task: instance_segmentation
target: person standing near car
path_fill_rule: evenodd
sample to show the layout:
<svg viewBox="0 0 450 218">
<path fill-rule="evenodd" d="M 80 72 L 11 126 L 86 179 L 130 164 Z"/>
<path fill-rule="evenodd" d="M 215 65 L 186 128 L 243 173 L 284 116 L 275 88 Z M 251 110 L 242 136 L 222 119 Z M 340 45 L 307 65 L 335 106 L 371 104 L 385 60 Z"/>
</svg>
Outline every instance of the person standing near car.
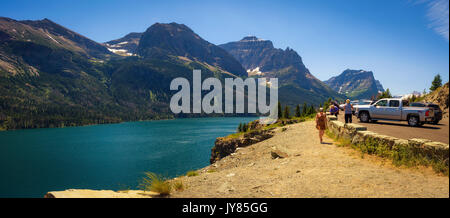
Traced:
<svg viewBox="0 0 450 218">
<path fill-rule="evenodd" d="M 345 123 L 352 123 L 352 115 L 353 105 L 351 104 L 349 99 L 347 99 L 346 102 L 345 106 L 344 104 L 345 119 Z"/>
</svg>

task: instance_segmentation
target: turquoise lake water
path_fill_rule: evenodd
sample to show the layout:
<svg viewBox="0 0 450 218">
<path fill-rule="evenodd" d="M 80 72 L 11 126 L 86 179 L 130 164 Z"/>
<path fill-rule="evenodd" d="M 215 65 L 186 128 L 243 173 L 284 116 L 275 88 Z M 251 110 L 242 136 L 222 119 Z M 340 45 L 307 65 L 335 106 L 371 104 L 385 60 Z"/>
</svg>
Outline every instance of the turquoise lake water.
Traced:
<svg viewBox="0 0 450 218">
<path fill-rule="evenodd" d="M 107 189 L 117 190 L 137 188 L 144 172 L 150 171 L 170 177 L 184 174 L 189 170 L 201 168 L 208 165 L 211 152 L 215 139 L 235 132 L 240 122 L 248 122 L 257 118 L 240 118 L 205 118 L 136 122 L 64 128 L 38 129 L 7 131 L 0 132 L 0 197 L 42 197 L 49 191 L 65 190 L 70 188 Z"/>
</svg>

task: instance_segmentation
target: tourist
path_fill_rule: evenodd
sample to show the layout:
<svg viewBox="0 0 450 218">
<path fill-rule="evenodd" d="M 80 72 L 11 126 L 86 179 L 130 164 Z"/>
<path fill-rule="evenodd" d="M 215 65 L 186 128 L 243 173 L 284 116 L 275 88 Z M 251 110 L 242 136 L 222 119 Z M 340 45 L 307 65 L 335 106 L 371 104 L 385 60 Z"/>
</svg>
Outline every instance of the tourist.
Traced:
<svg viewBox="0 0 450 218">
<path fill-rule="evenodd" d="M 321 143 L 322 145 L 324 132 L 326 130 L 327 124 L 326 114 L 323 112 L 323 108 L 321 108 L 320 107 L 319 112 L 316 116 L 316 127 L 319 131 L 320 144 Z"/>
<path fill-rule="evenodd" d="M 337 119 L 339 112 L 339 108 L 334 105 L 331 105 L 330 112 L 330 114 L 336 116 Z"/>
<path fill-rule="evenodd" d="M 352 123 L 352 115 L 353 105 L 351 104 L 349 99 L 347 99 L 346 102 L 345 106 L 344 104 L 345 118 L 345 123 Z"/>
</svg>

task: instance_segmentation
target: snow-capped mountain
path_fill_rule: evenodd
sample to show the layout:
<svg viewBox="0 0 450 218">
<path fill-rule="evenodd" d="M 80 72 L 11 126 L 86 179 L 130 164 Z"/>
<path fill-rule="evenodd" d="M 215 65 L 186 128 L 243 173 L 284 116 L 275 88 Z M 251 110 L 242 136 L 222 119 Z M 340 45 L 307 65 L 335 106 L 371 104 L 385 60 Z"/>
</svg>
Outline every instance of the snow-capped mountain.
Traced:
<svg viewBox="0 0 450 218">
<path fill-rule="evenodd" d="M 131 56 L 135 55 L 137 47 L 138 47 L 140 39 L 143 33 L 138 33 L 134 32 L 136 33 L 130 33 L 123 37 L 122 38 L 106 42 L 106 43 L 103 44 L 108 48 L 108 50 L 116 54 L 124 56 Z"/>
</svg>

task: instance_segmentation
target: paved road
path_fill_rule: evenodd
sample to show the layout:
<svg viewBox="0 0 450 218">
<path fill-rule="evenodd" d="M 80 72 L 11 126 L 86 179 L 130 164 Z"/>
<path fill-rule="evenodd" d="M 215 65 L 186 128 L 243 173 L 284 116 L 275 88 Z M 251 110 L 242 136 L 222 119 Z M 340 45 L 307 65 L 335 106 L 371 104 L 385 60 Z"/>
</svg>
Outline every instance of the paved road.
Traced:
<svg viewBox="0 0 450 218">
<path fill-rule="evenodd" d="M 437 125 L 426 124 L 421 127 L 409 127 L 406 121 L 401 122 L 395 121 L 379 121 L 376 123 L 363 123 L 358 120 L 354 115 L 353 117 L 353 123 L 359 124 L 367 127 L 368 130 L 381 134 L 395 137 L 404 139 L 415 138 L 421 138 L 428 139 L 445 143 L 449 144 L 449 117 L 445 118 Z M 344 122 L 344 116 L 342 113 L 338 116 L 338 120 Z"/>
</svg>

